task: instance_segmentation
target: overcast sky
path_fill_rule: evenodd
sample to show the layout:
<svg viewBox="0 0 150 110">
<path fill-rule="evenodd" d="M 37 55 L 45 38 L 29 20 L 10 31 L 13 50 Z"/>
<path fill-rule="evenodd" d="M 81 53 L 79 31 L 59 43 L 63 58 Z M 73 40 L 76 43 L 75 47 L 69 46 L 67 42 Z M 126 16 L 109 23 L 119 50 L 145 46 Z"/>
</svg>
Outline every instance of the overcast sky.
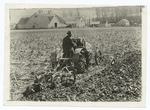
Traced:
<svg viewBox="0 0 150 110">
<path fill-rule="evenodd" d="M 17 22 L 21 19 L 19 18 L 25 17 L 29 17 L 35 13 L 39 13 L 38 12 L 39 9 L 19 9 L 21 10 L 18 9 L 16 10 L 10 10 L 10 23 L 19 23 Z M 43 10 L 44 13 L 46 13 L 46 10 Z M 56 12 L 59 13 L 59 12 L 60 11 Z"/>
</svg>

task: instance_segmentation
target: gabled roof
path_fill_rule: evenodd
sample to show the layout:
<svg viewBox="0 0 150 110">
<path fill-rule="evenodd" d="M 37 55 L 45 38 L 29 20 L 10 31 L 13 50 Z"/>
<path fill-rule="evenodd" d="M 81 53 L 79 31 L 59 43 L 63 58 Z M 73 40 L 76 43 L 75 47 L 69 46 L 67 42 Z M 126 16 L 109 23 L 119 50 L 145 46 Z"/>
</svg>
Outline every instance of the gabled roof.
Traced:
<svg viewBox="0 0 150 110">
<path fill-rule="evenodd" d="M 57 17 L 60 22 L 64 24 L 66 23 L 62 18 L 55 14 L 51 14 L 39 13 L 34 13 L 31 17 L 25 18 L 21 18 L 18 23 L 20 25 L 25 25 L 32 16 L 36 15 L 40 16 L 44 16 L 47 17 L 50 22 L 51 22 L 51 20 L 55 17 L 53 16 Z"/>
<path fill-rule="evenodd" d="M 53 18 L 53 16 L 48 16 L 49 22 L 50 20 L 50 23 Z"/>
<path fill-rule="evenodd" d="M 127 19 L 123 19 L 119 21 L 129 22 Z"/>
<path fill-rule="evenodd" d="M 48 18 L 51 23 L 51 19 L 52 20 L 54 16 L 58 18 L 60 22 L 65 24 L 65 21 L 59 16 L 53 13 L 49 14 L 43 13 L 36 13 L 37 15 L 49 17 Z"/>
<path fill-rule="evenodd" d="M 59 20 L 61 23 L 66 24 L 65 20 L 60 17 L 57 15 L 55 15 Z"/>
<path fill-rule="evenodd" d="M 21 18 L 18 23 L 19 25 L 23 25 L 27 23 L 29 19 L 30 18 Z"/>
</svg>

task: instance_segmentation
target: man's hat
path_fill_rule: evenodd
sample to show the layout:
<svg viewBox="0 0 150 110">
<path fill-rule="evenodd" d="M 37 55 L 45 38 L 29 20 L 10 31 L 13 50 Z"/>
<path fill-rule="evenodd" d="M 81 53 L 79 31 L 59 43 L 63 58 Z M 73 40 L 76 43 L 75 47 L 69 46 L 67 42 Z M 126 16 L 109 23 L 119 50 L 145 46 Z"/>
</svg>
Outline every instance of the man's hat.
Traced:
<svg viewBox="0 0 150 110">
<path fill-rule="evenodd" d="M 68 31 L 67 34 L 70 35 L 71 35 L 71 31 Z"/>
</svg>

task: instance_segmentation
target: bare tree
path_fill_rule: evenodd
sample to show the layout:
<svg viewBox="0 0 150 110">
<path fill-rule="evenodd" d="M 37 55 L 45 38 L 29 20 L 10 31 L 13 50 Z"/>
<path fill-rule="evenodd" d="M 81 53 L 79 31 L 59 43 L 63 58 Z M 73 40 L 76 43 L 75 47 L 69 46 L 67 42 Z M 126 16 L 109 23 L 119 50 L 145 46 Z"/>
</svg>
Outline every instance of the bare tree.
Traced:
<svg viewBox="0 0 150 110">
<path fill-rule="evenodd" d="M 78 7 L 76 10 L 77 14 L 77 16 L 80 16 L 80 12 Z"/>
<path fill-rule="evenodd" d="M 83 17 L 85 20 L 85 24 L 88 25 L 88 21 L 89 23 L 88 18 L 88 13 L 86 12 L 84 12 L 84 16 Z"/>
<path fill-rule="evenodd" d="M 140 6 L 136 7 L 136 8 L 135 12 L 137 16 L 136 17 L 136 21 L 134 22 L 139 23 L 141 23 L 141 13 L 142 9 L 141 11 L 141 6 Z"/>
<path fill-rule="evenodd" d="M 42 13 L 43 13 L 43 10 L 40 10 L 37 12 Z"/>
<path fill-rule="evenodd" d="M 117 23 L 120 19 L 120 11 L 118 7 L 117 6 L 115 10 L 116 14 L 116 21 Z"/>
<path fill-rule="evenodd" d="M 132 8 L 130 8 L 132 7 L 128 8 L 128 14 L 127 18 L 129 21 L 133 21 L 133 19 L 134 19 L 132 14 L 133 14 Z"/>
<path fill-rule="evenodd" d="M 100 19 L 100 8 L 96 8 L 95 12 L 96 10 L 97 21 L 99 17 Z"/>
<path fill-rule="evenodd" d="M 73 15 L 73 13 L 71 9 L 69 12 L 69 16 L 72 17 Z"/>
<path fill-rule="evenodd" d="M 114 12 L 114 10 L 112 8 L 111 13 L 109 17 L 109 22 L 116 22 L 116 18 Z"/>
<path fill-rule="evenodd" d="M 142 15 L 141 17 L 142 12 L 142 8 L 144 8 L 144 6 L 140 6 L 140 22 L 139 23 L 143 22 L 142 21 Z"/>
<path fill-rule="evenodd" d="M 122 18 L 127 19 L 127 15 L 128 11 L 126 7 L 124 7 L 123 6 L 122 11 L 121 15 L 122 13 Z"/>
<path fill-rule="evenodd" d="M 106 21 L 107 19 L 107 7 L 106 9 L 105 7 L 101 9 L 102 15 L 102 21 Z"/>
<path fill-rule="evenodd" d="M 50 10 L 48 10 L 48 14 L 51 14 L 53 12 Z"/>
<path fill-rule="evenodd" d="M 62 15 L 64 16 L 62 17 L 67 17 L 67 14 L 64 10 Z"/>
<path fill-rule="evenodd" d="M 89 26 L 91 22 L 91 18 L 89 14 Z"/>
</svg>

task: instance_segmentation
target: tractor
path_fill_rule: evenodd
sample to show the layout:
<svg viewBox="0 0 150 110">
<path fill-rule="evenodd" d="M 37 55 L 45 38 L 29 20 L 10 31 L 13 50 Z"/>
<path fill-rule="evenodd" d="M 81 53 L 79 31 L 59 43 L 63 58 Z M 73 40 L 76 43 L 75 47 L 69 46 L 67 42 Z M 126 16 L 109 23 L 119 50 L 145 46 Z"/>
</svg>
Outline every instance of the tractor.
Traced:
<svg viewBox="0 0 150 110">
<path fill-rule="evenodd" d="M 101 51 L 96 48 L 95 50 L 93 49 L 91 44 L 87 42 L 83 39 L 76 38 L 78 39 L 72 39 L 73 42 L 77 44 L 77 45 L 78 46 L 74 47 L 74 51 L 75 50 L 73 54 L 69 53 L 71 52 L 65 53 L 64 52 L 63 54 L 62 49 L 58 48 L 53 51 L 51 55 L 52 69 L 53 67 L 54 74 L 52 76 L 52 83 L 56 86 L 54 87 L 63 85 L 68 86 L 75 83 L 76 79 L 76 74 L 80 73 L 84 74 L 89 68 L 89 67 L 94 65 L 98 65 L 100 64 L 101 52 Z"/>
<path fill-rule="evenodd" d="M 73 54 L 67 53 L 63 53 L 62 49 L 60 48 L 55 48 L 52 52 L 50 56 L 52 66 L 52 70 L 50 72 L 48 67 L 48 72 L 47 72 L 43 74 L 39 75 L 38 76 L 36 72 L 31 74 L 35 74 L 35 77 L 34 84 L 26 88 L 26 89 L 23 93 L 24 96 L 27 97 L 29 95 L 42 90 L 42 88 L 49 87 L 52 89 L 61 87 L 62 86 L 68 87 L 69 86 L 73 85 L 76 81 L 77 74 L 82 74 L 86 73 L 86 69 L 87 70 L 92 66 L 99 65 L 102 57 L 101 52 L 101 51 L 96 48 L 95 51 L 93 48 L 91 44 L 87 42 L 83 39 L 72 39 L 73 42 L 77 44 L 77 46 L 73 48 L 75 50 Z"/>
</svg>

